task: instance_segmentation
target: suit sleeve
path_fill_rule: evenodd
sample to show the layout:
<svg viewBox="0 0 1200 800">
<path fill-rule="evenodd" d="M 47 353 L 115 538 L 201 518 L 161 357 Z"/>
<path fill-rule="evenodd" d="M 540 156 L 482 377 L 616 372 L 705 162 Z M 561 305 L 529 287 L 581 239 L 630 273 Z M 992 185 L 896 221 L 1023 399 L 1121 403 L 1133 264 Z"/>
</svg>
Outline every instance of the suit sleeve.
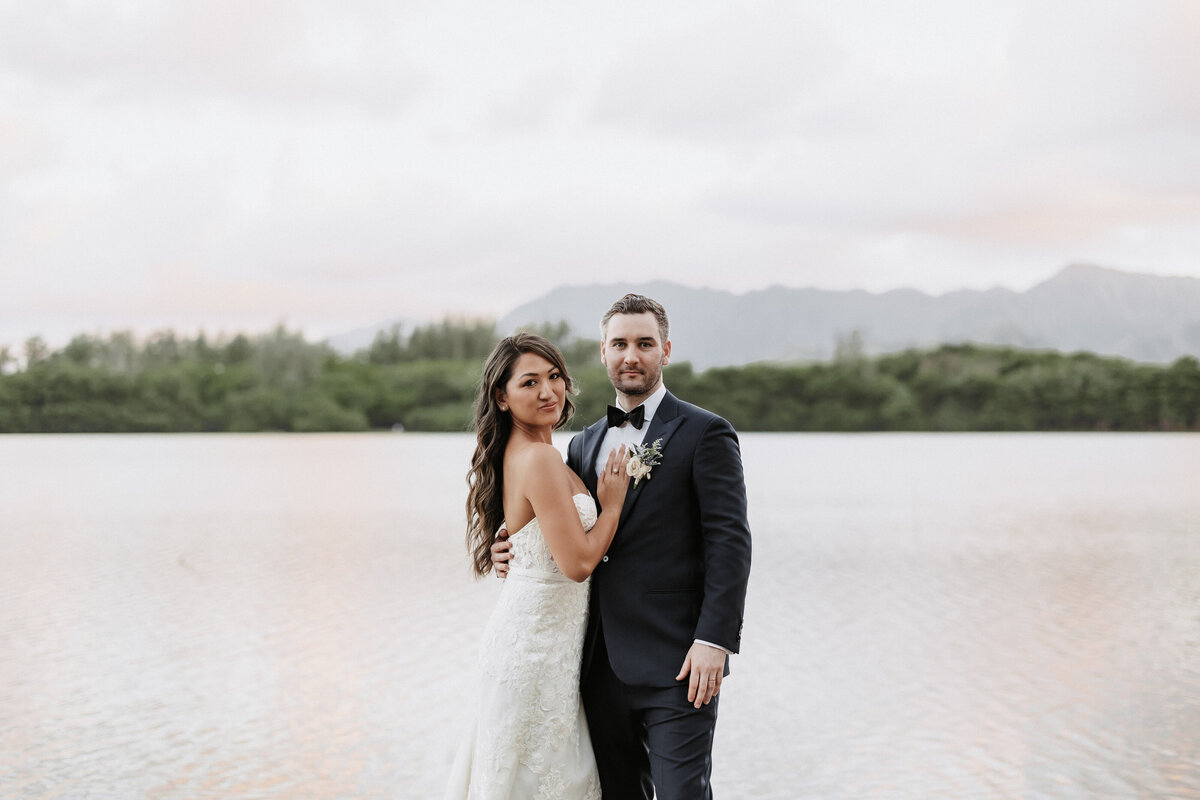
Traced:
<svg viewBox="0 0 1200 800">
<path fill-rule="evenodd" d="M 721 417 L 714 417 L 701 438 L 694 455 L 693 482 L 700 509 L 700 523 L 705 549 L 704 597 L 694 638 L 718 645 L 734 653 L 739 651 L 743 616 L 751 559 L 751 538 L 747 517 L 746 492 L 739 443 L 732 426 Z"/>
</svg>

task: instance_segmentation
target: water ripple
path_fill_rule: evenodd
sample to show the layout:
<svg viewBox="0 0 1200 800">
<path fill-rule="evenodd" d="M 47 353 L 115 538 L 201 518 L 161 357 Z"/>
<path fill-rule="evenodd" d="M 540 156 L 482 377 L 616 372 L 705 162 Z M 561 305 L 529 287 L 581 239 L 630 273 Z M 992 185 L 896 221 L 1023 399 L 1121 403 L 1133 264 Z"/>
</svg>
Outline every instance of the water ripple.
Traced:
<svg viewBox="0 0 1200 800">
<path fill-rule="evenodd" d="M 0 492 L 0 799 L 435 798 L 471 709 L 474 648 L 499 584 L 469 579 L 462 549 L 463 472 L 470 436 L 13 437 L 5 441 L 8 470 Z M 743 438 L 756 547 L 743 646 L 723 691 L 713 782 L 725 799 L 1200 798 L 1200 499 L 1192 488 L 1200 471 L 1200 450 L 1189 436 L 749 436 Z"/>
</svg>

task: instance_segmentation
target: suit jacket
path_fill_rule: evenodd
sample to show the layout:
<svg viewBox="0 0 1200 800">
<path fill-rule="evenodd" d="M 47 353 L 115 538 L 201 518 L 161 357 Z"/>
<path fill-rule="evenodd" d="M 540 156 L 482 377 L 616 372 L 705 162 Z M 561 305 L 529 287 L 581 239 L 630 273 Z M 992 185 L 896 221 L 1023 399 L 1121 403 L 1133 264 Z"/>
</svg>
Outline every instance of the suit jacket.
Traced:
<svg viewBox="0 0 1200 800">
<path fill-rule="evenodd" d="M 643 443 L 662 439 L 660 462 L 638 486 L 629 488 L 614 541 L 592 576 L 590 617 L 582 667 L 585 677 L 601 631 L 615 675 L 626 684 L 644 686 L 671 686 L 695 638 L 738 652 L 751 554 L 744 479 L 737 436 L 727 420 L 680 399 L 667 392 L 649 425 Z M 574 437 L 568 445 L 568 465 L 580 475 L 594 496 L 596 487 L 595 461 L 607 427 L 603 418 Z"/>
</svg>

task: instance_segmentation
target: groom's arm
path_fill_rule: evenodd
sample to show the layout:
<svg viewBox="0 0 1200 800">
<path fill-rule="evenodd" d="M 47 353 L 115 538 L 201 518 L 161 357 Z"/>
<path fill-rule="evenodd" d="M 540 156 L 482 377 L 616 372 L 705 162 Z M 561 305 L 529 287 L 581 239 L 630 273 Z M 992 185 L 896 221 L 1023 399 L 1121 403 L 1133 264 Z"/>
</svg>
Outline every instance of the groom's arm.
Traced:
<svg viewBox="0 0 1200 800">
<path fill-rule="evenodd" d="M 694 638 L 735 653 L 739 650 L 742 621 L 751 560 L 751 539 L 747 518 L 746 492 L 738 438 L 731 425 L 721 417 L 713 417 L 701 438 L 694 455 L 693 482 L 699 506 L 701 531 L 705 547 L 705 568 L 704 597 Z"/>
</svg>

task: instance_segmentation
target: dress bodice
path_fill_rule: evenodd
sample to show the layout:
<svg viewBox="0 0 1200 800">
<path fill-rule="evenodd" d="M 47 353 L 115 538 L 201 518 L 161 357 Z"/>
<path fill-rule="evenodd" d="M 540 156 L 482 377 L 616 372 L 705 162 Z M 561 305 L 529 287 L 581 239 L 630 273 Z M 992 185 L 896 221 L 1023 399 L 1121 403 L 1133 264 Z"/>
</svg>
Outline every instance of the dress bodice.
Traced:
<svg viewBox="0 0 1200 800">
<path fill-rule="evenodd" d="M 562 574 L 554 561 L 537 518 L 535 517 L 519 530 L 508 537 L 512 544 L 513 556 L 510 562 L 510 569 L 520 571 Z M 596 524 L 597 512 L 595 502 L 589 493 L 577 493 L 572 498 L 585 531 L 589 530 Z"/>
</svg>

